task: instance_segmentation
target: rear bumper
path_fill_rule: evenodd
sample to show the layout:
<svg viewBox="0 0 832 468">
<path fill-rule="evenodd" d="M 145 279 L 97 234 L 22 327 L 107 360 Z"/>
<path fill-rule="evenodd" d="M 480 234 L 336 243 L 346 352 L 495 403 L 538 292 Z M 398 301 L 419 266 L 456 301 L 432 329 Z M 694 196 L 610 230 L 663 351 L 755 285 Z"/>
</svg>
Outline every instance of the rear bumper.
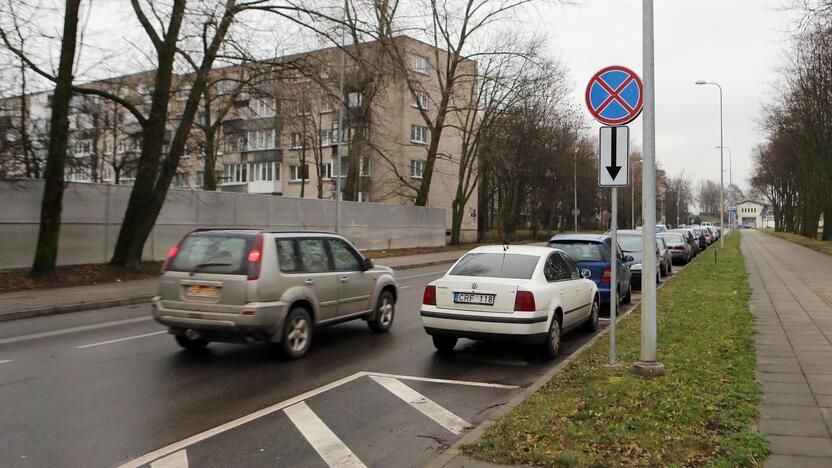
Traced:
<svg viewBox="0 0 832 468">
<path fill-rule="evenodd" d="M 537 312 L 522 315 L 518 313 L 508 314 L 491 314 L 487 315 L 466 313 L 442 312 L 431 310 L 422 310 L 421 315 L 424 327 L 428 334 L 487 340 L 492 339 L 512 339 L 536 342 L 542 336 L 544 340 L 549 328 L 549 316 L 544 312 Z"/>
<path fill-rule="evenodd" d="M 162 299 L 156 296 L 152 301 L 153 315 L 154 319 L 161 324 L 170 327 L 173 333 L 178 334 L 188 329 L 200 331 L 207 338 L 218 341 L 237 341 L 236 338 L 247 337 L 258 339 L 265 339 L 273 335 L 280 329 L 286 314 L 287 308 L 286 304 L 281 302 L 263 303 L 250 303 L 239 307 L 239 311 L 234 313 L 227 313 L 209 312 L 168 307 Z"/>
</svg>

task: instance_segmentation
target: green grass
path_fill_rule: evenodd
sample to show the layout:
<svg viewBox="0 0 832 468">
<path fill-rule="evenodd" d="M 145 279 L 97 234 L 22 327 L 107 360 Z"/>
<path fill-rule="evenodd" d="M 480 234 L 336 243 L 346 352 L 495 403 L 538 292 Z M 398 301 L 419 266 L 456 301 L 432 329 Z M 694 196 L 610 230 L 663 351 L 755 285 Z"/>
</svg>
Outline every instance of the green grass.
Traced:
<svg viewBox="0 0 832 468">
<path fill-rule="evenodd" d="M 768 228 L 761 231 L 763 232 L 792 242 L 826 254 L 832 255 L 832 241 L 827 241 L 816 239 L 808 238 L 797 234 L 784 232 L 777 232 L 772 229 Z"/>
<path fill-rule="evenodd" d="M 468 455 L 491 462 L 553 466 L 611 466 L 620 465 L 681 466 L 698 465 L 721 466 L 751 466 L 761 463 L 768 451 L 766 439 L 752 428 L 758 417 L 759 388 L 754 375 L 756 360 L 752 334 L 752 317 L 747 305 L 750 293 L 739 245 L 740 236 L 729 236 L 715 266 L 713 251 L 708 251 L 658 291 L 658 341 L 659 359 L 666 366 L 667 376 L 651 379 L 639 378 L 632 373 L 631 366 L 639 358 L 640 330 L 639 308 L 618 325 L 618 356 L 624 367 L 607 369 L 609 337 L 602 338 L 536 393 L 490 427 L 478 443 L 464 447 Z"/>
</svg>

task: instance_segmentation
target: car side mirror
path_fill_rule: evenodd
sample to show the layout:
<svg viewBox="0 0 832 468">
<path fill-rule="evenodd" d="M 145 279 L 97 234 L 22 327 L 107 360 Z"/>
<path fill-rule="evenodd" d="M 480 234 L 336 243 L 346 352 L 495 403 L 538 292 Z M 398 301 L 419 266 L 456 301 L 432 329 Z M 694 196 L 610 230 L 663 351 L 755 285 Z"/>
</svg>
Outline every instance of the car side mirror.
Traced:
<svg viewBox="0 0 832 468">
<path fill-rule="evenodd" d="M 629 255 L 625 255 L 622 260 L 625 262 L 630 262 L 634 261 L 634 259 L 633 257 Z"/>
<path fill-rule="evenodd" d="M 582 277 L 585 278 L 590 278 L 591 276 L 591 271 L 588 269 L 582 269 L 581 272 Z"/>
<path fill-rule="evenodd" d="M 374 263 L 372 259 L 364 259 L 364 261 L 363 266 L 365 271 L 374 268 Z"/>
</svg>

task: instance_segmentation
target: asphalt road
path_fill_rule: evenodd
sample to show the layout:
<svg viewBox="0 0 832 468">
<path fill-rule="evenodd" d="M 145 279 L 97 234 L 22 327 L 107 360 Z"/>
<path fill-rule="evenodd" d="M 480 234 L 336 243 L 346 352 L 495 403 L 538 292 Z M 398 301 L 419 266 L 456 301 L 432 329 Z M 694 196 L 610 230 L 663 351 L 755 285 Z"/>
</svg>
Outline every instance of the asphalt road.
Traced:
<svg viewBox="0 0 832 468">
<path fill-rule="evenodd" d="M 362 466 L 421 466 L 459 438 L 467 427 L 474 426 L 591 337 L 578 331 L 565 336 L 561 359 L 551 362 L 539 360 L 535 349 L 511 344 L 491 344 L 462 340 L 453 356 L 438 355 L 420 323 L 419 308 L 424 284 L 444 273 L 446 265 L 403 271 L 398 274 L 401 290 L 395 322 L 389 334 L 371 334 L 362 320 L 318 330 L 307 357 L 287 363 L 265 345 L 211 344 L 203 353 L 184 353 L 162 327 L 151 320 L 148 305 L 122 307 L 0 324 L 0 427 L 4 448 L 0 453 L 0 467 L 66 466 L 109 467 L 135 462 L 133 466 L 177 466 Z"/>
</svg>

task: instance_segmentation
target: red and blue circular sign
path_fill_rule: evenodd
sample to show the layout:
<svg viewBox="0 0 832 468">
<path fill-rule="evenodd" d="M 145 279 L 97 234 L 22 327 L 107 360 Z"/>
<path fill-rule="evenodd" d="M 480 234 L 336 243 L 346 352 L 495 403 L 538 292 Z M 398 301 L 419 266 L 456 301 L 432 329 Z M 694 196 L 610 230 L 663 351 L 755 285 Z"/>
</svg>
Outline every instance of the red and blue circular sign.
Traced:
<svg viewBox="0 0 832 468">
<path fill-rule="evenodd" d="M 625 125 L 638 117 L 642 110 L 643 98 L 643 84 L 639 76 L 631 70 L 622 66 L 611 66 L 598 71 L 591 79 L 586 89 L 586 104 L 589 111 L 596 120 L 606 125 L 616 126 Z"/>
</svg>

